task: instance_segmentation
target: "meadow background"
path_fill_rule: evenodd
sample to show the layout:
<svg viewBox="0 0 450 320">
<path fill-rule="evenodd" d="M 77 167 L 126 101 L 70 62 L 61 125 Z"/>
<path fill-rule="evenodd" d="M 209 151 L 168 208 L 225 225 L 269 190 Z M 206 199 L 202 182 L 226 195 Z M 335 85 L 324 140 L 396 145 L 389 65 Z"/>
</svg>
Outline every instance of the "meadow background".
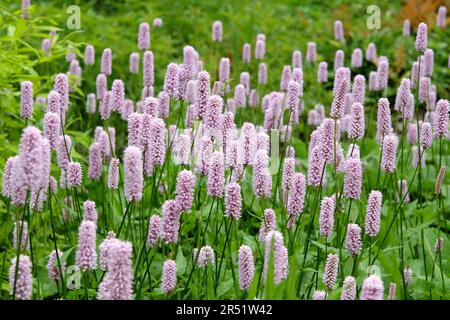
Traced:
<svg viewBox="0 0 450 320">
<path fill-rule="evenodd" d="M 155 92 L 162 90 L 166 66 L 171 62 L 182 63 L 183 46 L 190 45 L 197 50 L 206 70 L 216 73 L 221 56 L 231 58 L 231 84 L 238 84 L 240 71 L 250 70 L 252 84 L 256 84 L 257 60 L 243 68 L 241 58 L 242 46 L 246 41 L 254 45 L 257 33 L 266 34 L 266 55 L 264 61 L 268 66 L 268 83 L 259 93 L 260 97 L 278 88 L 283 65 L 291 65 L 293 50 L 301 50 L 305 57 L 307 41 L 317 42 L 318 61 L 327 61 L 331 71 L 336 50 L 343 49 L 346 54 L 344 63 L 348 66 L 353 48 L 365 49 L 370 42 L 376 43 L 378 55 L 387 56 L 390 62 L 389 87 L 385 95 L 393 103 L 401 78 L 411 76 L 411 66 L 417 55 L 414 44 L 416 27 L 421 22 L 429 23 L 429 46 L 435 52 L 435 69 L 433 75 L 439 98 L 448 99 L 450 71 L 448 67 L 450 28 L 442 30 L 435 27 L 437 9 L 441 4 L 450 7 L 450 1 L 419 0 L 403 1 L 375 1 L 381 10 L 381 30 L 369 30 L 366 25 L 367 6 L 374 3 L 362 1 L 235 1 L 108 1 L 33 1 L 29 20 L 20 18 L 20 1 L 7 1 L 0 5 L 0 168 L 4 167 L 7 158 L 16 154 L 24 122 L 19 116 L 20 96 L 20 83 L 25 80 L 33 81 L 35 97 L 44 96 L 52 89 L 55 74 L 68 70 L 65 54 L 74 47 L 78 60 L 82 61 L 86 44 L 92 44 L 96 51 L 95 65 L 83 67 L 82 83 L 70 95 L 70 107 L 65 130 L 75 142 L 71 157 L 87 169 L 89 147 L 93 140 L 95 126 L 103 124 L 97 115 L 86 114 L 86 94 L 95 91 L 95 80 L 100 68 L 100 56 L 104 48 L 111 48 L 113 55 L 113 72 L 109 79 L 122 79 L 126 87 L 126 97 L 135 101 L 140 100 L 142 71 L 137 75 L 129 73 L 129 54 L 137 50 L 137 32 L 140 21 L 151 23 L 157 16 L 163 20 L 162 28 L 151 28 L 151 47 L 155 63 Z M 406 295 L 411 299 L 443 298 L 440 279 L 436 280 L 431 294 L 424 274 L 422 253 L 416 247 L 424 241 L 429 272 L 433 265 L 437 206 L 433 193 L 437 172 L 435 164 L 425 168 L 423 188 L 426 202 L 420 209 L 416 205 L 416 189 L 411 190 L 412 202 L 405 206 L 405 214 L 411 222 L 406 235 L 408 263 L 414 271 L 414 285 Z M 52 246 L 48 215 L 43 215 L 34 222 L 46 231 L 34 231 L 39 242 L 36 246 L 36 279 L 34 297 L 38 299 L 58 297 L 56 284 L 47 277 L 45 265 Z M 11 241 L 13 222 L 8 198 L 0 196 L 0 298 L 8 299 L 8 269 L 10 258 L 14 256 Z M 304 63 L 304 111 L 301 117 L 305 125 L 308 111 L 318 104 L 323 104 L 328 111 L 332 100 L 332 80 L 323 86 L 316 83 L 316 66 Z M 396 233 L 394 231 L 388 238 L 385 250 L 379 255 L 377 264 L 388 280 L 401 284 Z M 173 298 L 248 298 L 236 288 L 232 279 L 219 285 L 219 290 L 204 292 L 198 288 L 187 294 L 181 289 L 173 294 Z M 365 139 L 362 147 L 365 181 L 376 180 L 379 148 L 373 136 Z M 240 224 L 245 226 L 236 236 L 237 241 L 230 246 L 235 257 L 241 241 L 248 243 L 261 255 L 261 249 L 255 238 L 260 222 L 246 216 Z M 290 276 L 271 297 L 294 299 L 299 297 L 294 279 L 298 276 L 301 254 L 291 260 Z M 164 255 L 156 252 L 151 274 L 154 282 L 145 287 L 141 299 L 164 298 L 158 287 Z M 193 242 L 181 242 L 174 258 L 186 271 L 178 271 L 179 283 L 185 283 L 190 271 Z M 300 128 L 300 133 L 292 142 L 300 162 L 301 171 L 305 172 L 310 128 Z M 100 212 L 109 210 L 109 198 L 102 195 L 101 186 L 88 184 L 89 188 L 80 188 L 78 196 L 83 200 L 94 197 Z M 440 226 L 445 244 L 448 244 L 450 208 L 448 175 L 444 181 L 442 209 L 444 221 Z M 77 224 L 70 227 L 74 238 L 68 239 L 62 223 L 58 221 L 57 238 L 64 252 L 75 249 Z M 77 4 L 81 9 L 81 30 L 66 29 L 66 7 Z M 235 120 L 239 128 L 244 121 L 263 122 L 263 114 L 257 109 L 239 110 Z M 113 117 L 117 132 L 117 153 L 122 154 L 126 144 L 126 124 Z M 51 30 L 58 30 L 50 57 L 41 52 L 41 43 Z M 221 44 L 211 41 L 211 26 L 214 20 L 222 20 L 224 35 Z M 442 256 L 445 287 L 450 288 L 449 245 L 444 245 Z M 243 191 L 246 204 L 243 215 L 247 212 L 260 216 L 264 204 L 253 201 Z M 342 20 L 344 28 L 346 43 L 333 40 L 334 20 Z M 36 103 L 32 122 L 41 128 L 45 105 Z M 165 197 L 160 194 L 146 210 L 146 216 L 159 211 Z M 375 108 L 378 96 L 366 92 L 366 117 Z M 412 35 L 406 38 L 401 35 L 404 18 L 411 21 Z M 191 236 L 194 220 L 189 219 L 182 224 L 181 234 Z M 356 72 L 367 76 L 375 67 L 364 59 L 363 67 Z M 450 151 L 448 141 L 444 143 L 443 165 L 450 163 Z M 86 293 L 82 290 L 71 290 L 63 298 L 81 298 Z M 362 200 L 353 210 L 363 212 L 369 190 L 365 190 Z M 367 259 L 361 258 L 359 283 L 363 282 Z M 196 214 L 205 214 L 211 207 L 200 203 Z M 175 123 L 177 115 L 172 113 L 166 123 Z M 230 279 L 234 271 L 228 264 L 226 273 Z M 52 174 L 58 177 L 59 168 L 53 164 Z M 387 217 L 392 210 L 385 206 L 382 215 Z M 106 226 L 101 226 L 99 233 L 104 237 L 107 231 Z M 60 199 L 55 210 L 61 211 L 64 205 Z M 383 219 L 382 233 L 389 219 Z M 400 297 L 406 298 L 404 291 L 398 289 Z M 92 287 L 88 297 L 96 297 Z M 330 297 L 340 298 L 338 290 Z M 194 279 L 201 286 L 201 275 Z M 73 254 L 64 258 L 73 261 Z M 111 201 L 112 206 L 118 206 L 117 201 Z M 224 240 L 219 238 L 220 249 Z"/>
</svg>

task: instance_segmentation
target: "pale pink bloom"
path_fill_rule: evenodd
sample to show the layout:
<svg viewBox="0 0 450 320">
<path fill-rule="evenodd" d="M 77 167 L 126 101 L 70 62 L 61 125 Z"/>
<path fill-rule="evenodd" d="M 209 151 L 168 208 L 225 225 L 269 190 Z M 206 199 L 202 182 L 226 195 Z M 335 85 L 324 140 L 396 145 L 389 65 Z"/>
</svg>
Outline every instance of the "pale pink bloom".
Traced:
<svg viewBox="0 0 450 320">
<path fill-rule="evenodd" d="M 292 54 L 292 67 L 295 68 L 302 68 L 302 55 L 301 51 L 297 50 L 294 50 Z"/>
<path fill-rule="evenodd" d="M 367 278 L 364 281 L 362 286 L 360 299 L 363 300 L 383 300 L 384 290 L 384 286 L 382 281 L 380 277 L 376 275 L 372 275 Z"/>
<path fill-rule="evenodd" d="M 32 288 L 33 290 L 32 281 L 32 266 L 31 261 L 29 257 L 21 254 L 19 257 L 18 267 L 17 264 L 17 257 L 14 257 L 11 261 L 11 265 L 9 271 L 9 278 L 10 294 L 14 296 L 15 299 L 22 300 L 30 300 L 32 296 Z M 16 275 L 16 268 L 17 270 L 17 278 Z"/>
<path fill-rule="evenodd" d="M 130 146 L 125 149 L 124 154 L 124 193 L 127 201 L 140 201 L 142 197 L 143 185 L 143 164 L 142 153 L 141 149 L 135 146 Z"/>
<path fill-rule="evenodd" d="M 147 243 L 149 246 L 153 246 L 156 244 L 160 237 L 161 219 L 158 215 L 155 214 L 150 217 L 148 231 Z"/>
<path fill-rule="evenodd" d="M 355 278 L 351 276 L 347 276 L 344 280 L 342 288 L 341 299 L 342 300 L 355 300 L 357 288 L 356 287 L 356 282 Z"/>
<path fill-rule="evenodd" d="M 241 290 L 249 290 L 250 287 L 253 280 L 255 268 L 254 263 L 254 259 L 252 251 L 250 247 L 246 245 L 242 245 L 239 249 L 238 255 L 239 277 L 239 286 Z"/>
<path fill-rule="evenodd" d="M 321 202 L 320 212 L 319 216 L 320 234 L 326 238 L 327 238 L 332 234 L 334 226 L 334 213 L 336 204 L 336 200 L 334 195 L 330 197 L 324 197 Z"/>
<path fill-rule="evenodd" d="M 78 238 L 78 242 L 75 261 L 77 266 L 83 271 L 96 269 L 97 265 L 96 240 L 96 227 L 95 223 L 89 220 L 83 220 L 79 228 Z"/>
<path fill-rule="evenodd" d="M 276 230 L 276 217 L 275 212 L 271 209 L 265 209 L 264 212 L 259 233 L 259 241 L 264 241 L 267 235 L 270 231 L 272 231 Z"/>
<path fill-rule="evenodd" d="M 112 53 L 111 49 L 107 48 L 103 50 L 101 61 L 101 73 L 102 73 L 109 76 L 112 72 Z"/>
<path fill-rule="evenodd" d="M 164 293 L 167 294 L 172 291 L 176 287 L 177 277 L 176 273 L 177 269 L 177 265 L 175 261 L 169 259 L 164 262 L 164 263 L 163 267 L 161 288 Z"/>
<path fill-rule="evenodd" d="M 309 42 L 307 43 L 307 47 L 306 60 L 309 62 L 315 62 L 317 59 L 317 52 L 316 43 L 314 42 Z"/>
<path fill-rule="evenodd" d="M 223 27 L 221 21 L 214 21 L 214 22 L 212 26 L 212 38 L 214 42 L 222 42 Z"/>
<path fill-rule="evenodd" d="M 176 182 L 176 196 L 175 200 L 179 205 L 181 210 L 185 212 L 191 209 L 194 198 L 194 191 L 196 180 L 194 175 L 191 171 L 185 170 L 181 170 L 178 175 Z"/>
<path fill-rule="evenodd" d="M 348 224 L 347 228 L 347 232 L 345 241 L 345 245 L 348 252 L 353 256 L 360 254 L 362 246 L 361 235 L 361 229 L 359 225 L 355 224 Z"/>
<path fill-rule="evenodd" d="M 362 173 L 363 175 L 361 160 L 357 157 L 351 157 L 347 159 L 345 164 L 346 168 L 346 174 L 344 178 L 344 197 L 352 199 L 359 199 L 360 197 L 362 185 Z"/>
<path fill-rule="evenodd" d="M 317 81 L 321 83 L 327 82 L 328 78 L 328 66 L 327 62 L 321 61 L 318 66 L 317 77 Z"/>
<path fill-rule="evenodd" d="M 330 253 L 331 254 L 328 254 L 327 258 L 323 275 L 323 282 L 326 288 L 330 290 L 334 287 L 337 278 L 339 266 L 339 255 Z"/>
<path fill-rule="evenodd" d="M 179 235 L 180 219 L 181 212 L 180 208 L 178 204 L 175 200 L 168 200 L 163 203 L 162 209 L 162 217 L 160 225 L 160 234 L 161 240 L 165 241 L 166 244 L 174 243 L 178 242 Z"/>
<path fill-rule="evenodd" d="M 20 116 L 25 119 L 28 119 L 32 118 L 33 108 L 33 83 L 29 81 L 25 81 L 21 83 L 20 109 Z"/>
<path fill-rule="evenodd" d="M 419 24 L 416 37 L 416 50 L 420 52 L 420 53 L 424 53 L 427 48 L 427 37 L 428 39 L 427 32 L 427 24 L 426 24 L 422 22 L 422 23 Z"/>
<path fill-rule="evenodd" d="M 211 154 L 209 165 L 207 185 L 207 192 L 209 196 L 218 197 L 222 197 L 224 192 L 225 177 L 224 176 L 224 157 L 222 152 L 216 151 Z"/>
<path fill-rule="evenodd" d="M 398 139 L 395 134 L 391 133 L 391 134 L 385 136 L 383 142 L 382 149 L 381 170 L 387 173 L 391 173 L 395 172 L 396 168 L 396 156 L 398 144 Z"/>
<path fill-rule="evenodd" d="M 365 233 L 371 237 L 375 236 L 379 233 L 380 227 L 381 210 L 382 204 L 382 193 L 376 190 L 372 190 L 369 195 L 368 201 L 366 209 L 365 226 Z"/>
<path fill-rule="evenodd" d="M 141 50 L 149 49 L 150 47 L 150 27 L 148 23 L 140 23 L 139 27 L 138 36 L 138 48 Z"/>
<path fill-rule="evenodd" d="M 338 20 L 337 19 L 334 23 L 334 32 L 335 40 L 336 40 L 340 41 L 345 40 L 344 37 L 344 33 L 342 21 Z"/>
<path fill-rule="evenodd" d="M 352 67 L 354 68 L 358 68 L 362 67 L 362 63 L 363 55 L 362 51 L 360 48 L 356 48 L 352 53 L 351 62 Z"/>
<path fill-rule="evenodd" d="M 267 235 L 265 241 L 264 271 L 264 278 L 267 282 L 267 280 L 270 258 L 273 251 L 273 264 L 274 276 L 273 280 L 276 285 L 280 283 L 283 280 L 287 278 L 288 272 L 288 254 L 287 249 L 284 245 L 284 241 L 283 236 L 280 232 L 276 231 L 270 231 Z M 268 280 L 272 282 L 272 279 Z"/>
<path fill-rule="evenodd" d="M 365 56 L 367 61 L 374 62 L 377 58 L 377 51 L 376 47 L 374 43 L 369 43 L 369 44 L 366 50 L 366 56 Z"/>
</svg>

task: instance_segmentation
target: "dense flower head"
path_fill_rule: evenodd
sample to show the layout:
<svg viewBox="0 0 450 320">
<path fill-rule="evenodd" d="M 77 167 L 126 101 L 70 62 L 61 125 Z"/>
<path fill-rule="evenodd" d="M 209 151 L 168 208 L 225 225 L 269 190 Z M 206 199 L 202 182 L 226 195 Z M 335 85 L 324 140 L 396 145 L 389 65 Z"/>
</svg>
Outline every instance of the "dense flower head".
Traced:
<svg viewBox="0 0 450 320">
<path fill-rule="evenodd" d="M 403 28 L 403 33 L 402 33 L 404 37 L 409 37 L 410 35 L 410 22 L 407 18 L 405 21 L 404 19 Z"/>
<path fill-rule="evenodd" d="M 48 258 L 47 268 L 47 272 L 50 279 L 57 281 L 61 280 L 61 275 L 60 270 L 63 274 L 65 273 L 66 265 L 65 261 L 62 261 L 63 252 L 58 249 L 56 249 L 51 252 Z"/>
<path fill-rule="evenodd" d="M 103 51 L 101 59 L 101 73 L 102 73 L 108 76 L 111 75 L 112 71 L 112 52 L 110 48 L 107 48 L 103 50 Z"/>
<path fill-rule="evenodd" d="M 317 81 L 321 83 L 326 82 L 327 82 L 328 78 L 328 66 L 327 62 L 323 61 L 321 62 L 320 62 L 318 66 L 317 77 Z"/>
<path fill-rule="evenodd" d="M 197 266 L 203 268 L 208 266 L 209 265 L 214 265 L 215 259 L 215 254 L 213 249 L 209 246 L 202 246 L 199 251 L 195 247 L 193 257 L 194 261 L 197 260 Z"/>
<path fill-rule="evenodd" d="M 317 52 L 316 43 L 314 42 L 309 42 L 307 43 L 307 47 L 306 60 L 309 62 L 315 62 L 317 59 Z"/>
<path fill-rule="evenodd" d="M 221 58 L 219 66 L 219 81 L 223 83 L 225 83 L 230 77 L 230 59 L 228 58 Z"/>
<path fill-rule="evenodd" d="M 297 50 L 294 50 L 292 54 L 292 67 L 295 68 L 302 68 L 302 55 L 301 51 Z"/>
<path fill-rule="evenodd" d="M 340 68 L 344 66 L 344 51 L 342 50 L 337 50 L 335 54 L 334 65 L 334 70 L 336 71 Z"/>
<path fill-rule="evenodd" d="M 322 300 L 326 300 L 327 293 L 325 292 L 327 291 L 319 290 L 315 290 L 313 296 L 313 300 L 318 300 L 318 301 Z"/>
<path fill-rule="evenodd" d="M 225 214 L 226 216 L 236 220 L 239 220 L 241 216 L 242 203 L 241 188 L 239 184 L 234 182 L 230 182 L 226 187 L 225 194 Z"/>
<path fill-rule="evenodd" d="M 98 100 L 102 99 L 104 94 L 107 92 L 107 79 L 105 74 L 101 73 L 97 75 L 96 82 L 96 96 Z"/>
<path fill-rule="evenodd" d="M 360 197 L 362 186 L 362 165 L 361 160 L 357 157 L 351 157 L 346 160 L 345 165 L 345 170 L 346 174 L 344 178 L 344 197 L 354 199 L 359 199 Z"/>
<path fill-rule="evenodd" d="M 20 113 L 21 117 L 25 119 L 29 119 L 32 117 L 33 109 L 33 83 L 29 81 L 23 81 L 21 84 L 20 108 Z"/>
<path fill-rule="evenodd" d="M 365 233 L 370 236 L 373 237 L 377 235 L 380 229 L 381 208 L 382 206 L 382 194 L 380 191 L 372 190 L 369 195 L 368 201 L 366 209 L 365 224 Z"/>
<path fill-rule="evenodd" d="M 246 103 L 246 89 L 244 85 L 243 84 L 239 84 L 235 87 L 234 98 L 235 102 L 237 107 L 245 107 Z"/>
<path fill-rule="evenodd" d="M 352 105 L 351 112 L 351 119 L 349 131 L 349 136 L 350 138 L 358 140 L 363 138 L 364 136 L 365 129 L 364 108 L 362 104 L 358 102 L 356 102 Z"/>
<path fill-rule="evenodd" d="M 447 8 L 444 6 L 440 6 L 438 10 L 438 13 L 436 17 L 436 25 L 441 28 L 445 28 L 446 26 L 446 18 Z"/>
<path fill-rule="evenodd" d="M 284 241 L 283 236 L 280 232 L 276 231 L 269 231 L 265 239 L 265 245 L 264 268 L 264 278 L 267 282 L 268 271 L 271 258 L 273 253 L 273 262 L 274 278 L 273 280 L 275 284 L 278 284 L 287 277 L 288 273 L 288 254 L 287 249 L 284 245 Z M 272 281 L 272 279 L 269 280 Z"/>
<path fill-rule="evenodd" d="M 406 267 L 403 272 L 403 276 L 404 282 L 406 286 L 410 286 L 412 282 L 412 277 L 413 273 L 411 268 L 410 267 Z"/>
<path fill-rule="evenodd" d="M 377 130 L 378 134 L 382 136 L 390 134 L 392 130 L 391 112 L 388 99 L 384 98 L 380 98 L 378 102 L 377 119 Z"/>
<path fill-rule="evenodd" d="M 396 300 L 396 291 L 397 287 L 396 284 L 391 282 L 389 286 L 388 293 L 388 300 Z"/>
<path fill-rule="evenodd" d="M 48 140 L 52 149 L 56 149 L 60 130 L 60 118 L 57 113 L 53 112 L 47 112 L 44 117 L 44 135 Z"/>
<path fill-rule="evenodd" d="M 351 60 L 351 64 L 353 68 L 358 68 L 362 67 L 363 54 L 361 49 L 360 48 L 356 48 L 352 53 Z"/>
<path fill-rule="evenodd" d="M 91 144 L 89 151 L 89 158 L 88 177 L 91 179 L 95 180 L 99 178 L 100 178 L 102 171 L 102 150 L 101 146 L 98 142 L 94 142 L 96 143 Z"/>
<path fill-rule="evenodd" d="M 420 133 L 420 141 L 422 148 L 427 149 L 425 148 L 430 148 L 432 144 L 432 138 L 433 140 L 432 133 L 432 127 L 430 122 L 423 122 L 421 126 Z"/>
<path fill-rule="evenodd" d="M 339 255 L 331 253 L 327 256 L 323 277 L 323 282 L 326 288 L 331 289 L 334 287 L 337 278 L 339 266 Z"/>
<path fill-rule="evenodd" d="M 9 278 L 10 294 L 14 296 L 15 299 L 22 300 L 30 300 L 32 296 L 32 266 L 31 261 L 29 257 L 25 255 L 20 255 L 19 258 L 15 257 L 11 260 L 11 266 L 9 270 Z M 19 262 L 17 267 L 17 259 Z M 17 270 L 17 278 L 16 275 L 16 268 Z"/>
<path fill-rule="evenodd" d="M 212 26 L 212 38 L 214 42 L 222 42 L 223 30 L 222 22 L 220 21 L 214 21 L 213 25 Z"/>
<path fill-rule="evenodd" d="M 426 77 L 431 77 L 433 72 L 434 62 L 434 51 L 431 49 L 426 49 L 424 55 L 423 75 Z"/>
<path fill-rule="evenodd" d="M 319 144 L 312 149 L 309 155 L 308 166 L 308 185 L 315 187 L 319 187 L 322 181 L 322 173 L 325 163 L 322 152 L 322 146 L 320 142 Z"/>
<path fill-rule="evenodd" d="M 24 128 L 20 141 L 19 148 L 19 153 L 14 169 L 13 179 L 15 187 L 26 193 L 26 191 L 37 191 L 40 186 L 41 177 L 44 169 L 43 156 L 43 151 L 42 138 L 40 130 L 32 126 Z"/>
<path fill-rule="evenodd" d="M 111 158 L 109 165 L 107 183 L 108 188 L 112 190 L 114 190 L 118 189 L 119 177 L 119 168 L 120 160 L 117 158 Z"/>
<path fill-rule="evenodd" d="M 12 156 L 14 157 L 9 157 L 6 161 L 3 171 L 2 182 L 2 194 L 6 197 L 11 197 L 12 193 L 12 186 L 13 180 L 12 182 L 11 178 L 13 174 L 13 168 L 16 161 L 18 157 L 16 156 Z"/>
<path fill-rule="evenodd" d="M 245 63 L 250 63 L 251 59 L 251 45 L 249 43 L 245 43 L 243 46 L 242 51 L 242 61 Z"/>
<path fill-rule="evenodd" d="M 321 202 L 320 212 L 319 216 L 320 234 L 326 238 L 327 238 L 332 234 L 334 226 L 334 214 L 336 203 L 336 199 L 334 195 L 329 197 L 324 197 Z"/>
<path fill-rule="evenodd" d="M 163 89 L 166 92 L 170 95 L 170 97 L 174 98 L 177 96 L 177 92 L 179 79 L 179 69 L 178 65 L 174 63 L 170 63 L 167 67 L 167 70 L 165 76 Z"/>
<path fill-rule="evenodd" d="M 181 210 L 179 204 L 174 200 L 168 200 L 163 203 L 162 209 L 162 217 L 160 225 L 160 236 L 163 241 L 168 244 L 171 243 L 178 243 L 178 236 L 180 224 L 180 218 Z"/>
<path fill-rule="evenodd" d="M 265 209 L 264 211 L 260 229 L 259 234 L 259 241 L 264 241 L 267 235 L 270 231 L 272 231 L 276 230 L 276 217 L 275 212 L 271 209 Z"/>
<path fill-rule="evenodd" d="M 111 114 L 112 108 L 112 102 L 111 91 L 106 91 L 103 95 L 101 100 L 100 103 L 99 109 L 100 117 L 103 120 L 109 119 Z"/>
<path fill-rule="evenodd" d="M 208 195 L 215 197 L 222 197 L 224 192 L 225 177 L 224 176 L 224 156 L 222 152 L 216 151 L 211 154 L 209 166 L 207 185 Z"/>
<path fill-rule="evenodd" d="M 369 74 L 369 86 L 368 84 L 369 91 L 377 91 L 378 89 L 378 76 L 377 72 L 373 71 L 372 70 Z"/>
<path fill-rule="evenodd" d="M 344 33 L 342 21 L 338 20 L 337 19 L 334 23 L 334 32 L 335 40 L 341 41 L 339 40 L 344 40 Z"/>
<path fill-rule="evenodd" d="M 287 91 L 289 82 L 291 79 L 291 72 L 292 74 L 291 67 L 289 66 L 284 66 L 281 77 L 280 84 L 280 91 Z"/>
<path fill-rule="evenodd" d="M 427 37 L 428 39 L 427 30 L 427 24 L 426 24 L 422 22 L 422 23 L 419 24 L 416 37 L 416 50 L 420 52 L 420 53 L 424 53 L 427 48 Z"/>
<path fill-rule="evenodd" d="M 269 160 L 267 150 L 261 149 L 256 151 L 255 157 L 253 161 L 253 190 L 257 198 L 265 198 L 270 197 L 272 190 L 272 178 L 269 171 L 268 164 Z"/>
<path fill-rule="evenodd" d="M 95 202 L 90 200 L 86 200 L 83 204 L 83 212 L 84 210 L 83 220 L 90 221 L 94 222 L 96 224 L 98 219 L 98 215 L 96 209 L 96 204 Z"/>
<path fill-rule="evenodd" d="M 97 265 L 96 240 L 96 227 L 95 223 L 89 220 L 83 220 L 79 228 L 78 238 L 78 242 L 75 261 L 77 266 L 83 271 L 96 269 Z"/>
<path fill-rule="evenodd" d="M 267 84 L 267 67 L 266 63 L 263 63 L 263 62 L 258 65 L 258 83 L 263 85 Z"/>
<path fill-rule="evenodd" d="M 195 175 L 191 171 L 187 170 L 183 170 L 178 173 L 176 184 L 176 197 L 175 199 L 180 207 L 181 210 L 185 212 L 191 209 L 194 198 L 194 189 L 196 181 Z"/>
<path fill-rule="evenodd" d="M 442 186 L 446 171 L 446 166 L 444 165 L 442 165 L 438 173 L 438 175 L 435 182 L 435 194 L 437 194 L 437 195 L 441 193 L 441 190 Z"/>
<path fill-rule="evenodd" d="M 345 244 L 347 251 L 353 256 L 360 254 L 362 246 L 361 235 L 361 229 L 359 225 L 355 224 L 348 224 L 346 237 Z"/>
<path fill-rule="evenodd" d="M 289 191 L 287 207 L 287 211 L 289 215 L 294 216 L 299 216 L 303 211 L 305 197 L 306 187 L 306 181 L 304 173 L 295 173 L 292 178 L 292 183 L 291 188 Z"/>
<path fill-rule="evenodd" d="M 241 290 L 249 290 L 250 287 L 253 280 L 255 270 L 253 253 L 251 248 L 246 245 L 242 245 L 239 249 L 238 255 L 239 277 L 239 286 Z"/>
<path fill-rule="evenodd" d="M 137 146 L 140 145 L 141 141 L 142 133 L 142 121 L 143 115 L 136 112 L 132 112 L 128 117 L 128 145 L 133 145 Z"/>
<path fill-rule="evenodd" d="M 444 99 L 440 99 L 437 103 L 436 108 L 435 124 L 434 128 L 435 136 L 439 138 L 443 138 L 448 136 L 449 111 L 450 107 L 449 106 L 449 101 Z"/>
<path fill-rule="evenodd" d="M 149 246 L 153 246 L 156 244 L 160 237 L 161 223 L 161 219 L 159 215 L 154 214 L 150 217 L 148 226 L 148 230 L 147 243 Z"/>
<path fill-rule="evenodd" d="M 396 168 L 396 156 L 398 144 L 398 139 L 396 135 L 392 133 L 390 134 L 385 136 L 383 141 L 382 152 L 381 164 L 381 168 L 384 172 L 389 173 L 395 172 Z"/>
<path fill-rule="evenodd" d="M 162 279 L 161 287 L 163 292 L 167 294 L 173 290 L 176 286 L 177 279 L 176 277 L 177 265 L 175 261 L 170 259 L 169 259 L 164 262 L 163 266 Z"/>
<path fill-rule="evenodd" d="M 360 299 L 363 300 L 383 300 L 384 290 L 384 286 L 382 281 L 380 277 L 376 275 L 372 275 L 370 276 L 364 280 L 361 291 Z"/>
<path fill-rule="evenodd" d="M 287 194 L 289 190 L 293 187 L 293 180 L 295 172 L 295 158 L 289 157 L 284 158 L 283 168 L 282 183 L 282 187 L 283 191 Z"/>
<path fill-rule="evenodd" d="M 69 183 L 69 186 L 80 186 L 82 182 L 83 173 L 82 172 L 81 164 L 77 162 L 69 162 L 67 166 L 67 179 Z"/>
<path fill-rule="evenodd" d="M 335 79 L 336 87 L 333 93 L 333 100 L 331 108 L 330 115 L 333 118 L 340 118 L 344 115 L 345 99 L 346 95 L 349 89 L 349 82 L 347 77 L 343 73 L 341 69 L 342 75 L 338 75 L 340 74 L 339 69 Z"/>
<path fill-rule="evenodd" d="M 374 43 L 369 43 L 367 48 L 366 51 L 366 59 L 367 61 L 374 62 L 377 57 L 377 52 L 376 47 Z"/>
<path fill-rule="evenodd" d="M 69 103 L 69 88 L 68 77 L 65 73 L 56 74 L 54 86 L 53 90 L 59 93 L 60 97 L 60 102 L 61 112 L 63 112 L 67 111 Z"/>
<path fill-rule="evenodd" d="M 255 59 L 261 60 L 264 59 L 265 51 L 265 39 L 257 39 L 255 47 Z"/>
<path fill-rule="evenodd" d="M 382 90 L 386 89 L 388 85 L 389 69 L 389 63 L 387 59 L 388 58 L 381 59 L 381 57 L 380 56 L 377 70 L 378 84 L 378 90 Z"/>
<path fill-rule="evenodd" d="M 197 91 L 196 98 L 196 115 L 201 119 L 203 119 L 206 115 L 207 106 L 209 101 L 210 91 L 210 75 L 207 71 L 202 71 L 198 73 Z"/>
<path fill-rule="evenodd" d="M 142 153 L 141 149 L 135 146 L 130 146 L 125 149 L 124 154 L 124 174 L 125 178 L 124 183 L 124 191 L 127 201 L 140 201 L 142 197 L 143 185 L 143 164 Z"/>
<path fill-rule="evenodd" d="M 334 120 L 330 118 L 326 118 L 322 123 L 320 129 L 321 127 L 322 135 L 321 142 L 320 144 L 322 148 L 322 155 L 327 162 L 331 164 L 334 160 L 334 150 L 335 128 L 335 124 Z M 340 140 L 338 137 L 339 135 L 338 130 L 336 127 L 336 141 Z"/>
<path fill-rule="evenodd" d="M 22 252 L 30 249 L 30 244 L 28 240 L 28 223 L 25 221 L 14 222 L 13 235 L 12 243 L 15 251 L 19 247 Z M 21 237 L 20 241 L 19 241 L 18 237 Z"/>
<path fill-rule="evenodd" d="M 85 54 L 85 64 L 88 65 L 93 65 L 95 62 L 95 49 L 93 45 L 89 44 L 88 44 L 85 49 L 84 56 Z"/>
<path fill-rule="evenodd" d="M 141 50 L 145 50 L 150 48 L 150 27 L 148 23 L 142 22 L 144 23 L 140 23 L 139 27 L 138 36 L 138 48 Z"/>
<path fill-rule="evenodd" d="M 223 98 L 217 95 L 212 95 L 209 99 L 209 100 L 206 107 L 206 113 L 204 118 L 204 122 L 207 128 L 215 130 L 219 130 L 221 125 L 220 121 L 223 105 Z"/>
<path fill-rule="evenodd" d="M 341 300 L 355 300 L 356 296 L 356 282 L 355 278 L 351 276 L 347 276 L 344 280 L 342 287 Z"/>
</svg>

